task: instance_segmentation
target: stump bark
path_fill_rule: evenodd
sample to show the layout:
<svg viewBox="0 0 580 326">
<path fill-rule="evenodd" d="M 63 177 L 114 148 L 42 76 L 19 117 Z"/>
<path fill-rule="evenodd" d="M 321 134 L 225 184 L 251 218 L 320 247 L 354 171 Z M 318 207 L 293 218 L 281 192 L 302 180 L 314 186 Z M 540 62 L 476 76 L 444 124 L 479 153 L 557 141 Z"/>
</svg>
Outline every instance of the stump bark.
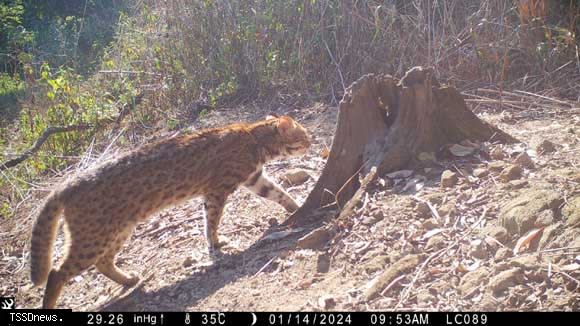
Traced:
<svg viewBox="0 0 580 326">
<path fill-rule="evenodd" d="M 336 130 L 328 159 L 319 179 L 303 205 L 284 224 L 293 225 L 307 223 L 318 215 L 315 211 L 322 208 L 347 210 L 356 204 L 365 187 L 378 175 L 403 169 L 414 168 L 428 164 L 422 157 L 431 157 L 444 145 L 459 142 L 463 140 L 480 141 L 499 141 L 508 143 L 517 142 L 516 139 L 493 126 L 481 120 L 468 109 L 461 94 L 452 87 L 441 87 L 435 77 L 432 68 L 415 67 L 408 71 L 400 81 L 388 75 L 365 75 L 349 87 L 340 103 Z"/>
</svg>

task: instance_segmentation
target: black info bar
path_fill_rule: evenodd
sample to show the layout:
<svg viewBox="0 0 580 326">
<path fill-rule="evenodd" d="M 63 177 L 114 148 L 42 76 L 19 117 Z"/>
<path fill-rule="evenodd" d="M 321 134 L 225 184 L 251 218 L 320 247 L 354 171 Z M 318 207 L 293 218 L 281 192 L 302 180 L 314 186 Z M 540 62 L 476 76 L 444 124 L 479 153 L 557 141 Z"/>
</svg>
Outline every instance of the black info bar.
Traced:
<svg viewBox="0 0 580 326">
<path fill-rule="evenodd" d="M 74 312 L 70 310 L 0 310 L 0 325 L 74 325 L 78 326 L 89 325 L 122 325 L 126 326 L 165 325 L 173 326 L 186 325 L 221 325 L 252 326 L 257 325 L 280 326 L 303 325 L 380 325 L 489 325 L 524 324 L 575 325 L 580 319 L 580 312 Z"/>
</svg>

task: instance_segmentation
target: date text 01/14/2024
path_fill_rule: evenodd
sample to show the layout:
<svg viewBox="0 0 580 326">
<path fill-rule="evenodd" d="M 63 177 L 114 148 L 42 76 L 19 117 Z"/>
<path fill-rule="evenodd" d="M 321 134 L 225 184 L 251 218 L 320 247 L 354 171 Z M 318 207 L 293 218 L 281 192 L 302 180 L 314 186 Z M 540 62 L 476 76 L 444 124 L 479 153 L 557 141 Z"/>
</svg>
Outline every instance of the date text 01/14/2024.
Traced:
<svg viewBox="0 0 580 326">
<path fill-rule="evenodd" d="M 363 321 L 360 314 L 340 313 L 272 313 L 268 315 L 268 325 L 272 326 L 277 325 L 283 326 L 298 325 L 354 325 L 360 322 L 367 322 L 364 324 L 381 326 L 386 325 L 463 325 L 484 326 L 488 324 L 488 319 L 486 313 L 435 313 L 435 314 L 423 312 L 423 313 L 416 312 L 400 313 L 393 312 L 389 313 L 365 313 Z"/>
</svg>

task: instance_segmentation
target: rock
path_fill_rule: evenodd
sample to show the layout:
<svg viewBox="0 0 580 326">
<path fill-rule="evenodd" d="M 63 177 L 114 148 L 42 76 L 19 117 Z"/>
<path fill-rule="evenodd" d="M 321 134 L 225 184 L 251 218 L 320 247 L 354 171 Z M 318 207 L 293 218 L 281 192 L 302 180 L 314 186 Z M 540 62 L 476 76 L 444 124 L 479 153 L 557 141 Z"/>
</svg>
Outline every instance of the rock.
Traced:
<svg viewBox="0 0 580 326">
<path fill-rule="evenodd" d="M 427 219 L 422 223 L 422 227 L 426 230 L 432 230 L 440 226 L 439 223 L 438 223 L 432 219 Z"/>
<path fill-rule="evenodd" d="M 483 234 L 491 237 L 503 244 L 507 243 L 508 237 L 508 233 L 506 229 L 504 227 L 495 225 L 487 225 L 483 230 Z"/>
<path fill-rule="evenodd" d="M 424 259 L 424 255 L 407 255 L 389 267 L 382 273 L 369 282 L 363 293 L 363 297 L 366 301 L 370 301 L 378 296 L 384 288 L 388 285 L 395 279 L 401 275 L 411 273 L 419 264 Z"/>
<path fill-rule="evenodd" d="M 314 230 L 304 236 L 297 241 L 297 246 L 302 249 L 319 249 L 323 247 L 327 243 L 330 241 L 334 234 L 331 230 L 326 227 L 321 227 Z"/>
<path fill-rule="evenodd" d="M 268 224 L 271 226 L 275 226 L 279 224 L 278 220 L 276 218 L 272 217 L 268 219 Z"/>
<path fill-rule="evenodd" d="M 523 152 L 516 156 L 514 163 L 522 168 L 533 169 L 535 168 L 535 164 L 530 156 L 525 152 Z"/>
<path fill-rule="evenodd" d="M 441 249 L 445 244 L 445 237 L 439 234 L 433 236 L 429 238 L 425 246 L 425 250 L 428 251 L 433 251 Z"/>
<path fill-rule="evenodd" d="M 364 271 L 368 274 L 372 274 L 380 270 L 383 270 L 386 265 L 391 261 L 390 257 L 387 255 L 380 255 L 376 256 L 363 266 Z"/>
<path fill-rule="evenodd" d="M 497 311 L 498 309 L 497 300 L 495 299 L 491 296 L 487 295 L 488 296 L 484 296 L 482 300 L 479 304 L 479 308 L 475 310 L 486 311 Z"/>
<path fill-rule="evenodd" d="M 505 270 L 490 278 L 488 286 L 491 291 L 496 295 L 500 294 L 509 288 L 518 284 L 522 283 L 524 280 L 524 274 L 521 268 L 512 268 L 511 269 Z"/>
<path fill-rule="evenodd" d="M 501 226 L 505 227 L 509 234 L 517 234 L 522 235 L 535 227 L 537 217 L 541 211 L 548 209 L 556 211 L 563 201 L 560 194 L 551 190 L 536 190 L 528 190 L 517 197 L 509 201 L 501 207 L 499 214 L 499 218 Z"/>
<path fill-rule="evenodd" d="M 330 265 L 330 255 L 331 254 L 326 253 L 318 255 L 317 260 L 317 272 L 320 273 L 326 273 L 329 271 Z"/>
<path fill-rule="evenodd" d="M 559 233 L 561 232 L 561 228 L 563 227 L 562 223 L 558 223 L 547 226 L 543 230 L 541 236 L 538 242 L 537 249 L 540 250 L 544 249 L 552 242 L 554 237 Z"/>
<path fill-rule="evenodd" d="M 490 173 L 489 172 L 487 169 L 483 168 L 476 168 L 475 170 L 474 168 L 473 175 L 476 177 L 481 178 L 486 176 Z"/>
<path fill-rule="evenodd" d="M 498 172 L 503 170 L 506 166 L 506 163 L 502 161 L 494 161 L 489 164 L 488 167 L 490 171 Z"/>
<path fill-rule="evenodd" d="M 498 249 L 494 257 L 494 261 L 497 262 L 501 262 L 505 261 L 509 258 L 513 256 L 513 251 L 508 248 L 504 247 Z"/>
<path fill-rule="evenodd" d="M 427 194 L 422 198 L 425 200 L 429 202 L 433 205 L 441 205 L 445 196 L 445 194 L 440 192 L 435 192 Z"/>
<path fill-rule="evenodd" d="M 543 227 L 548 226 L 554 223 L 555 217 L 554 211 L 550 210 L 542 210 L 538 215 L 535 222 L 535 226 L 538 227 Z"/>
<path fill-rule="evenodd" d="M 477 239 L 470 242 L 470 255 L 475 258 L 478 259 L 486 259 L 488 255 L 488 253 L 485 242 L 480 239 Z"/>
<path fill-rule="evenodd" d="M 454 186 L 457 182 L 458 178 L 457 174 L 449 170 L 444 170 L 441 176 L 441 187 L 445 188 L 449 188 Z"/>
<path fill-rule="evenodd" d="M 481 267 L 473 271 L 467 273 L 461 278 L 458 289 L 462 295 L 471 294 L 476 291 L 486 282 L 489 277 L 490 270 L 485 267 Z"/>
<path fill-rule="evenodd" d="M 422 290 L 417 293 L 416 299 L 417 303 L 420 307 L 430 307 L 432 306 L 434 302 L 438 302 L 435 296 L 428 291 L 430 290 Z"/>
<path fill-rule="evenodd" d="M 447 216 L 451 217 L 455 217 L 457 212 L 456 207 L 456 202 L 454 201 L 448 201 L 448 202 L 444 204 L 440 207 L 437 209 L 440 216 L 443 217 Z"/>
<path fill-rule="evenodd" d="M 495 147 L 490 153 L 491 158 L 495 159 L 496 160 L 501 160 L 505 158 L 505 155 L 503 151 L 500 147 Z"/>
<path fill-rule="evenodd" d="M 556 149 L 556 145 L 550 141 L 549 140 L 545 140 L 536 146 L 536 152 L 540 154 L 549 153 L 554 152 Z"/>
<path fill-rule="evenodd" d="M 336 306 L 336 302 L 334 298 L 331 296 L 330 296 L 326 295 L 328 296 L 323 296 L 319 298 L 318 303 L 320 308 L 323 309 L 330 309 Z"/>
<path fill-rule="evenodd" d="M 387 174 L 386 176 L 391 179 L 398 179 L 407 178 L 411 176 L 413 174 L 413 170 L 402 170 L 398 171 L 395 171 Z"/>
<path fill-rule="evenodd" d="M 510 165 L 507 167 L 500 173 L 499 178 L 501 181 L 506 182 L 513 180 L 518 179 L 522 176 L 522 168 L 517 165 Z"/>
<path fill-rule="evenodd" d="M 384 214 L 382 210 L 381 209 L 377 209 L 373 211 L 372 210 L 371 215 L 378 221 L 380 221 L 384 219 Z"/>
<path fill-rule="evenodd" d="M 369 216 L 365 217 L 362 221 L 362 224 L 369 226 L 375 224 L 380 221 L 384 219 L 384 215 L 382 211 L 378 209 L 372 212 L 371 211 L 371 216 Z"/>
<path fill-rule="evenodd" d="M 565 220 L 567 225 L 572 226 L 580 227 L 580 195 L 572 198 L 568 199 L 566 204 L 562 210 L 562 215 Z"/>
<path fill-rule="evenodd" d="M 427 218 L 431 216 L 431 211 L 427 203 L 423 202 L 418 202 L 416 205 L 415 210 L 416 208 L 417 216 L 420 218 Z"/>
<path fill-rule="evenodd" d="M 193 257 L 187 257 L 184 261 L 182 265 L 186 268 L 192 266 L 194 262 L 195 261 L 191 258 Z"/>
<path fill-rule="evenodd" d="M 523 188 L 529 184 L 530 183 L 526 180 L 513 180 L 508 183 L 509 188 L 515 190 Z"/>
<path fill-rule="evenodd" d="M 532 270 L 536 269 L 540 267 L 538 256 L 530 255 L 523 255 L 525 256 L 516 257 L 509 261 L 509 266 L 514 267 L 520 268 L 524 270 Z"/>
<path fill-rule="evenodd" d="M 306 182 L 311 177 L 305 170 L 301 169 L 293 169 L 288 171 L 284 174 L 282 178 L 290 184 L 293 185 L 300 185 Z"/>
</svg>

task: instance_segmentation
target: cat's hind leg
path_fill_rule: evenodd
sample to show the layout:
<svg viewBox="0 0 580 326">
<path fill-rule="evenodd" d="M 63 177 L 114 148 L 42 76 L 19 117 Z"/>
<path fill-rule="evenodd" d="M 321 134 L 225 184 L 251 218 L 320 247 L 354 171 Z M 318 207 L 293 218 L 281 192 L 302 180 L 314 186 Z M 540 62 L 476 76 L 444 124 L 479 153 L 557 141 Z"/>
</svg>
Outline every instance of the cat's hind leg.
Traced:
<svg viewBox="0 0 580 326">
<path fill-rule="evenodd" d="M 121 248 L 123 244 L 130 236 L 132 234 L 133 228 L 131 227 L 118 234 L 104 253 L 99 259 L 95 265 L 99 272 L 100 272 L 110 279 L 120 284 L 127 286 L 133 286 L 139 282 L 139 276 L 135 273 L 126 273 L 118 268 L 115 263 L 115 257 Z"/>
</svg>

